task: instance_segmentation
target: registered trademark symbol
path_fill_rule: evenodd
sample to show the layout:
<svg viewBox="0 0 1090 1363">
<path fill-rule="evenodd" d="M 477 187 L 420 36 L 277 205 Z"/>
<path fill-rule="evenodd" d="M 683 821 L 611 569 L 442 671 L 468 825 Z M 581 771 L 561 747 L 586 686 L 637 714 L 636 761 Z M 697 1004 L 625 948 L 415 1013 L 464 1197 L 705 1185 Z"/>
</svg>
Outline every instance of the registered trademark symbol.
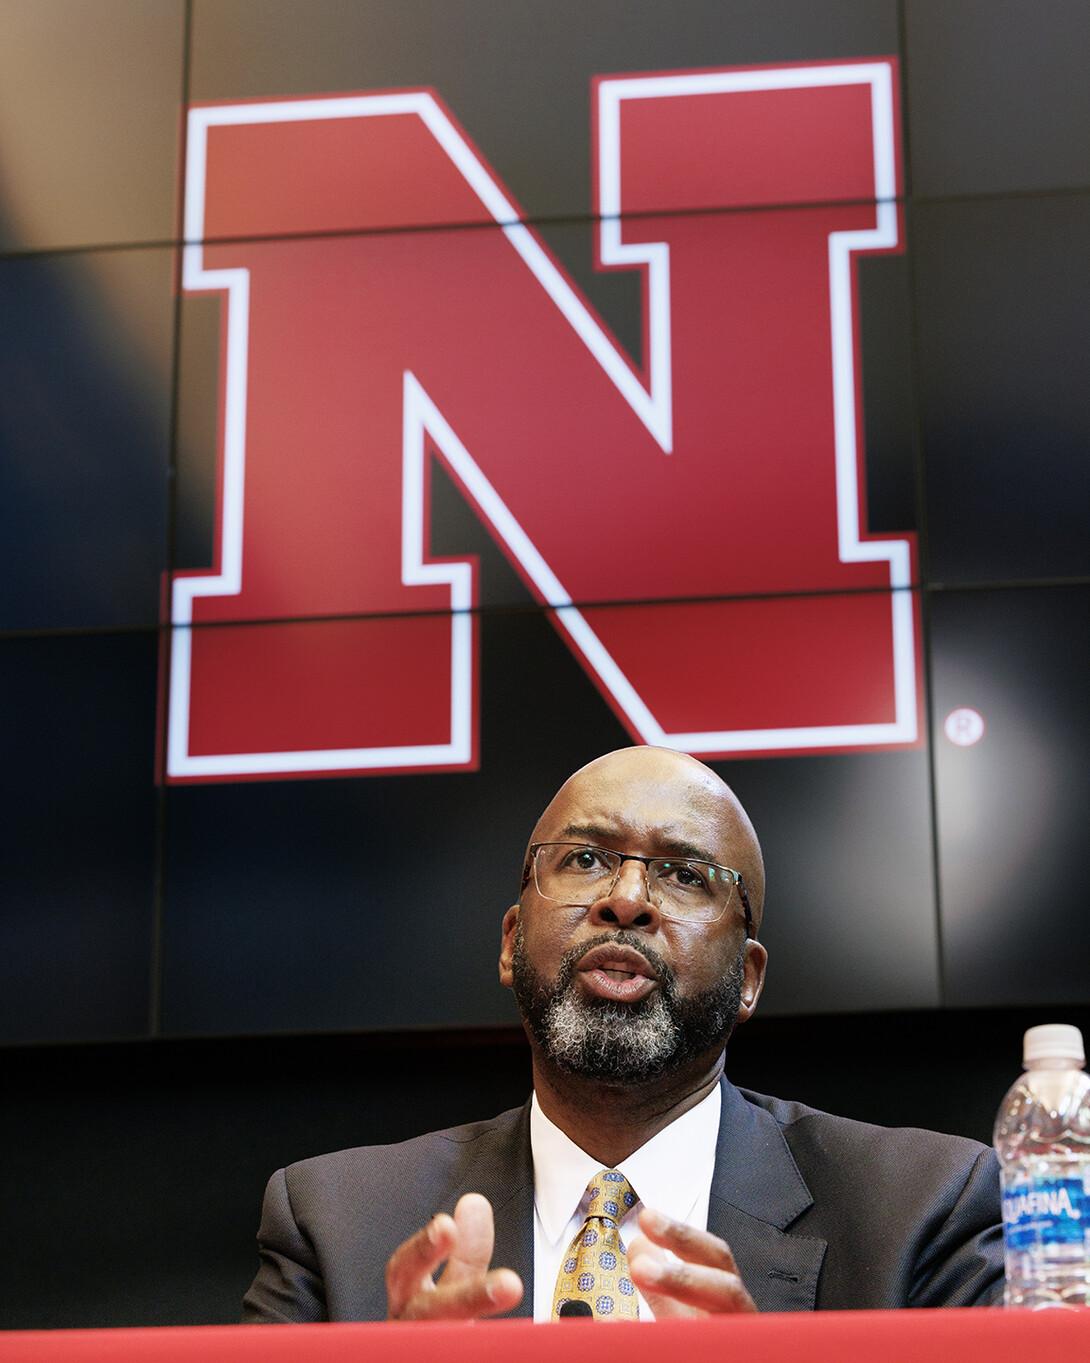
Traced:
<svg viewBox="0 0 1090 1363">
<path fill-rule="evenodd" d="M 974 746 L 983 736 L 986 728 L 984 718 L 977 710 L 967 707 L 959 707 L 948 714 L 943 725 L 945 736 L 952 743 L 961 747 Z"/>
</svg>

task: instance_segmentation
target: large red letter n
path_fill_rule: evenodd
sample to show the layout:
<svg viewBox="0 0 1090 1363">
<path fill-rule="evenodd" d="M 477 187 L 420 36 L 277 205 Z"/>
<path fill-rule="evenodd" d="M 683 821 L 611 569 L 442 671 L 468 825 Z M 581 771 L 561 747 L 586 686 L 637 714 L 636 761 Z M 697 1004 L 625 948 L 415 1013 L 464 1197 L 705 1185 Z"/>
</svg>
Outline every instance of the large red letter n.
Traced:
<svg viewBox="0 0 1090 1363">
<path fill-rule="evenodd" d="M 645 315 L 642 366 L 616 343 L 432 92 L 421 91 L 195 108 L 190 112 L 184 287 L 222 295 L 225 310 L 217 561 L 213 571 L 175 574 L 166 774 L 175 781 L 473 766 L 476 756 L 474 566 L 428 555 L 429 466 L 439 458 L 634 737 L 708 756 L 888 747 L 917 741 L 919 695 L 912 538 L 868 535 L 862 510 L 853 258 L 898 247 L 898 159 L 892 63 L 877 61 L 601 79 L 596 84 L 596 181 L 601 265 L 640 272 Z"/>
</svg>

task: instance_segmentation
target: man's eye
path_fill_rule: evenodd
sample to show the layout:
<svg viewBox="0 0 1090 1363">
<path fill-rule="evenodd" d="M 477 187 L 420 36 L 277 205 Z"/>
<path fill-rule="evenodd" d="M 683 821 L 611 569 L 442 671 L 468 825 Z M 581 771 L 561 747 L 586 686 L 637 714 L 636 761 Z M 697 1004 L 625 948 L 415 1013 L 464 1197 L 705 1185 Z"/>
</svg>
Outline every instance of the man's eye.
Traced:
<svg viewBox="0 0 1090 1363">
<path fill-rule="evenodd" d="M 572 869 L 585 872 L 597 872 L 605 869 L 605 859 L 599 850 L 589 847 L 584 847 L 577 850 L 572 851 L 566 859 L 564 865 Z"/>
<path fill-rule="evenodd" d="M 662 869 L 662 878 L 682 889 L 705 891 L 709 888 L 706 876 L 695 866 L 689 863 L 681 862 L 664 862 Z"/>
</svg>

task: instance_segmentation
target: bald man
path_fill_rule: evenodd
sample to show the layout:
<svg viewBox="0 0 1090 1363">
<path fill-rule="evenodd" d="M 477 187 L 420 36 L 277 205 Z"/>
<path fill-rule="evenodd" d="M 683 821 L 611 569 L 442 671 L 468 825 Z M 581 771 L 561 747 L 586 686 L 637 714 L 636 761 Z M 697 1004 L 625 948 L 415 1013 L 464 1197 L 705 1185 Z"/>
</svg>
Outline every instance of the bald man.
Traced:
<svg viewBox="0 0 1090 1363">
<path fill-rule="evenodd" d="M 638 746 L 605 755 L 575 773 L 555 796 L 532 831 L 518 901 L 503 917 L 499 980 L 513 991 L 532 1050 L 534 1093 L 522 1110 L 396 1145 L 350 1150 L 293 1165 L 270 1180 L 259 1235 L 262 1266 L 244 1302 L 244 1321 L 469 1319 L 513 1313 L 545 1320 L 577 1313 L 612 1319 L 743 1311 L 970 1305 L 998 1301 L 1003 1289 L 998 1170 L 992 1151 L 962 1138 L 869 1126 L 734 1088 L 724 1077 L 724 1051 L 733 1027 L 753 1014 L 762 986 L 768 954 L 757 939 L 764 897 L 763 863 L 755 831 L 734 794 L 708 766 L 670 750 Z M 599 1214 L 612 1189 L 625 1190 L 604 1222 Z"/>
</svg>

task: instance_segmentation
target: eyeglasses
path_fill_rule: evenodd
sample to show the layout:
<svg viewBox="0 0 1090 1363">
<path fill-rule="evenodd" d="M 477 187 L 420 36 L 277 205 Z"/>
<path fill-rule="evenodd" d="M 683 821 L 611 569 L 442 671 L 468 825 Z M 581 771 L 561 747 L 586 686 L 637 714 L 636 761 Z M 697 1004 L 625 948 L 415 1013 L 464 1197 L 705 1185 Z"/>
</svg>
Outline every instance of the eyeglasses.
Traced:
<svg viewBox="0 0 1090 1363">
<path fill-rule="evenodd" d="M 724 916 L 736 886 L 748 937 L 752 936 L 752 911 L 742 876 L 734 870 L 701 860 L 630 855 L 579 842 L 535 843 L 529 849 L 536 889 L 545 900 L 572 905 L 588 905 L 610 895 L 618 882 L 622 866 L 627 861 L 639 861 L 645 866 L 647 898 L 662 916 L 674 921 L 712 923 Z"/>
</svg>

